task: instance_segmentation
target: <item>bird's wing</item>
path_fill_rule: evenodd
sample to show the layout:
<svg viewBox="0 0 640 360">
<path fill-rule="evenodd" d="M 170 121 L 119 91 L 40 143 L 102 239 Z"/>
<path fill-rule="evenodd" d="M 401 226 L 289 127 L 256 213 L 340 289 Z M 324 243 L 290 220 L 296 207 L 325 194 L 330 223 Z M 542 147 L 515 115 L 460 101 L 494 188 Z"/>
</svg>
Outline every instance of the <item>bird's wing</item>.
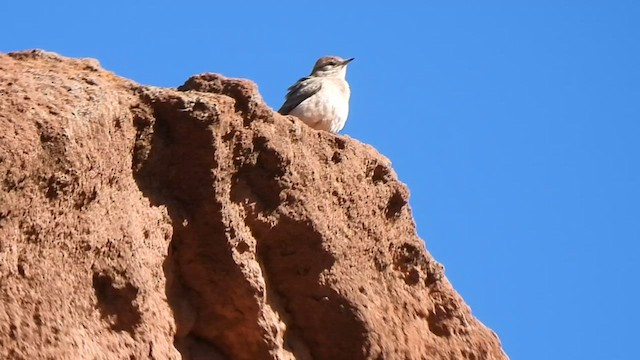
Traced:
<svg viewBox="0 0 640 360">
<path fill-rule="evenodd" d="M 288 114 L 297 106 L 306 99 L 315 94 L 321 89 L 322 83 L 319 79 L 311 77 L 305 77 L 298 80 L 295 84 L 288 88 L 288 92 L 284 103 L 278 111 L 280 113 L 284 115 Z"/>
</svg>

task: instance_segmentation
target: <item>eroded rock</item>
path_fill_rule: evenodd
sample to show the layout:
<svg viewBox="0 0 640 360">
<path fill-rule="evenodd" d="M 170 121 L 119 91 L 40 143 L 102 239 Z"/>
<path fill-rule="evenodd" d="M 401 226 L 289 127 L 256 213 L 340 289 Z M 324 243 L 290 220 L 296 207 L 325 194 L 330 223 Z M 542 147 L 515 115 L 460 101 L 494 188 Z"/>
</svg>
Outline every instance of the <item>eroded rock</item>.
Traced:
<svg viewBox="0 0 640 360">
<path fill-rule="evenodd" d="M 0 357 L 21 359 L 52 358 L 79 359 L 153 358 L 166 359 L 507 359 L 496 336 L 473 316 L 418 237 L 408 204 L 409 192 L 395 174 L 388 160 L 369 146 L 345 136 L 316 131 L 292 117 L 281 116 L 265 105 L 253 83 L 212 74 L 196 75 L 177 90 L 141 86 L 102 70 L 94 60 L 75 60 L 40 51 L 0 55 Z"/>
</svg>

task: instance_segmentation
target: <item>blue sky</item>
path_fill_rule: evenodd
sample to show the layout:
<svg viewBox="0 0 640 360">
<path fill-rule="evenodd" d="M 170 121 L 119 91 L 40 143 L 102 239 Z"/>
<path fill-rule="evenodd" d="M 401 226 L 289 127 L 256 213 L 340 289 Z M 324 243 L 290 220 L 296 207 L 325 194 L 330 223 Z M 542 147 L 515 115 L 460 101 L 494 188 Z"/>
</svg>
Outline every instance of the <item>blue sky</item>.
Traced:
<svg viewBox="0 0 640 360">
<path fill-rule="evenodd" d="M 0 6 L 0 52 L 41 47 L 68 56 L 98 58 L 105 68 L 144 84 L 174 87 L 198 72 L 218 72 L 228 76 L 249 78 L 257 83 L 266 102 L 277 110 L 290 83 L 309 72 L 317 57 L 330 54 L 357 58 L 350 66 L 348 77 L 352 88 L 351 114 L 343 133 L 371 145 L 391 159 L 401 180 L 411 187 L 411 204 L 421 237 L 478 318 L 498 333 L 511 359 L 635 359 L 639 318 L 637 268 L 640 244 L 640 1 L 546 1 L 432 1 L 354 2 L 339 1 L 221 2 L 207 1 L 4 1 Z"/>
</svg>

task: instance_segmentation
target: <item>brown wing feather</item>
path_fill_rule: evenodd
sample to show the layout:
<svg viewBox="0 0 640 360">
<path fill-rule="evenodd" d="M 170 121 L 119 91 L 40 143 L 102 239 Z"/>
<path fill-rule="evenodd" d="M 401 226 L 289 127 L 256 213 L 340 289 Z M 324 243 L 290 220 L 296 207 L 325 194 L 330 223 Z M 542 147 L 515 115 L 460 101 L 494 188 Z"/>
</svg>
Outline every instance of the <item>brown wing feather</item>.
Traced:
<svg viewBox="0 0 640 360">
<path fill-rule="evenodd" d="M 305 77 L 298 80 L 295 84 L 288 88 L 288 92 L 284 103 L 278 111 L 280 113 L 284 115 L 288 114 L 303 101 L 320 91 L 322 84 L 318 79 L 311 77 Z"/>
</svg>

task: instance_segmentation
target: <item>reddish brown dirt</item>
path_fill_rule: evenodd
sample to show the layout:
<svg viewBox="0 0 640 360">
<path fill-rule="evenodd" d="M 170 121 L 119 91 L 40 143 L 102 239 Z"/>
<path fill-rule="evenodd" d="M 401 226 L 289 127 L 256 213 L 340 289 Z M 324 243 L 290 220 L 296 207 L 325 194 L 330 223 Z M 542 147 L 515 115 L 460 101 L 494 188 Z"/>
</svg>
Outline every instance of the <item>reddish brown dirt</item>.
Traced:
<svg viewBox="0 0 640 360">
<path fill-rule="evenodd" d="M 104 70 L 93 60 L 68 59 L 41 50 L 0 55 L 0 358 L 15 359 L 449 359 L 507 359 L 495 334 L 475 319 L 416 234 L 405 186 L 399 181 L 387 160 L 371 147 L 345 136 L 315 131 L 294 118 L 281 116 L 265 105 L 253 83 L 209 74 L 194 76 L 177 90 L 141 86 Z"/>
</svg>

